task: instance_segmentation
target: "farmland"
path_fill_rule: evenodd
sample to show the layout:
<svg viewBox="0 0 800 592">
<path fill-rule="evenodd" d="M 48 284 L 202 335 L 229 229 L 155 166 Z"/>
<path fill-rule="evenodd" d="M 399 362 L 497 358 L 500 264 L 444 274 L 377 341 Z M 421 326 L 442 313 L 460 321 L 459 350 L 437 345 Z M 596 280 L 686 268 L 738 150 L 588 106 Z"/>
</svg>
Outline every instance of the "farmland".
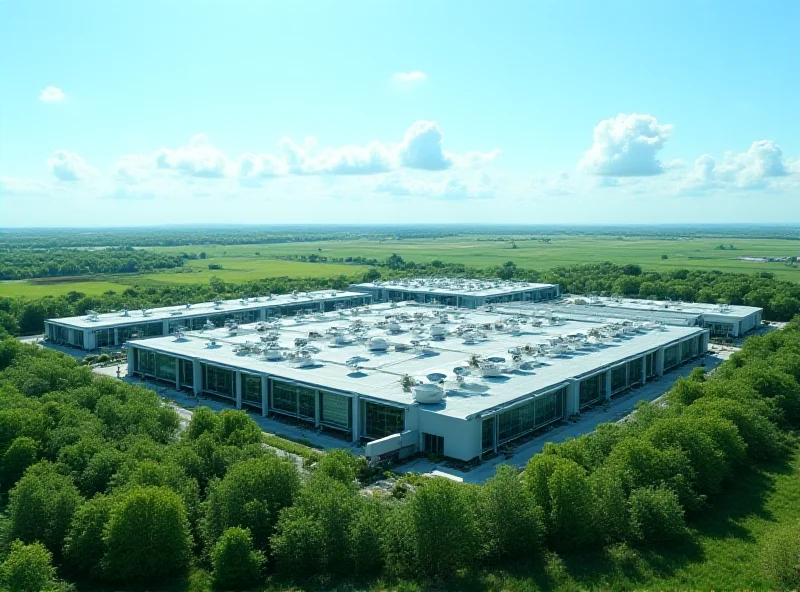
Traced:
<svg viewBox="0 0 800 592">
<path fill-rule="evenodd" d="M 459 263 L 476 267 L 499 265 L 511 260 L 520 267 L 543 270 L 559 266 L 610 261 L 618 264 L 635 263 L 648 270 L 660 271 L 678 269 L 717 270 L 727 272 L 772 272 L 776 278 L 792 281 L 800 281 L 800 270 L 780 263 L 757 263 L 738 261 L 737 257 L 748 256 L 792 257 L 798 254 L 800 243 L 792 240 L 740 238 L 680 238 L 664 239 L 645 237 L 572 236 L 560 235 L 545 237 L 505 237 L 499 241 L 486 236 L 463 235 L 458 237 L 388 240 L 318 241 L 311 242 L 245 245 L 208 245 L 153 248 L 166 253 L 206 253 L 207 261 L 236 263 L 246 268 L 248 260 L 266 257 L 314 255 L 332 258 L 360 257 L 384 259 L 395 252 L 408 261 L 425 262 L 437 259 L 447 263 Z"/>
<path fill-rule="evenodd" d="M 220 256 L 187 261 L 183 268 L 147 274 L 123 274 L 103 276 L 86 276 L 78 278 L 63 278 L 0 282 L 0 296 L 24 296 L 32 298 L 62 295 L 74 291 L 90 295 L 99 295 L 109 290 L 120 292 L 134 285 L 139 286 L 177 284 L 207 284 L 213 276 L 227 282 L 239 283 L 257 279 L 279 277 L 318 278 L 361 273 L 368 268 L 361 266 L 297 262 L 263 258 L 252 255 L 248 257 Z M 209 265 L 218 265 L 222 269 L 209 269 Z"/>
<path fill-rule="evenodd" d="M 213 276 L 231 284 L 277 277 L 316 278 L 354 277 L 363 274 L 369 267 L 333 261 L 356 257 L 383 260 L 395 252 L 407 261 L 425 263 L 436 260 L 479 268 L 500 265 L 512 260 L 520 268 L 542 270 L 562 266 L 609 261 L 617 264 L 636 263 L 646 270 L 667 271 L 676 269 L 705 270 L 739 273 L 770 272 L 775 278 L 795 282 L 800 281 L 800 268 L 787 264 L 738 261 L 738 257 L 754 256 L 791 257 L 798 255 L 800 243 L 795 240 L 746 237 L 677 237 L 584 234 L 522 235 L 465 234 L 456 236 L 417 238 L 387 238 L 225 245 L 206 244 L 145 248 L 164 255 L 185 255 L 187 259 L 182 267 L 145 273 L 93 275 L 70 278 L 41 278 L 36 280 L 0 282 L 0 296 L 26 296 L 32 298 L 62 295 L 74 291 L 97 296 L 109 290 L 120 292 L 131 286 L 151 286 L 207 284 Z M 322 263 L 287 260 L 302 257 L 327 258 L 329 262 Z"/>
</svg>

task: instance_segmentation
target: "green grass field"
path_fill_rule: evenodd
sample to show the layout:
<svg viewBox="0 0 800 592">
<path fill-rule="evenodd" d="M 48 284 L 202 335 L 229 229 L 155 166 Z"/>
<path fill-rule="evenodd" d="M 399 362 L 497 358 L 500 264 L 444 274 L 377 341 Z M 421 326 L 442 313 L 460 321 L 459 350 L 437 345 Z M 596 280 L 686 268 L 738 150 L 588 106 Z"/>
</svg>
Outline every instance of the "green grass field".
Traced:
<svg viewBox="0 0 800 592">
<path fill-rule="evenodd" d="M 647 270 L 698 269 L 732 272 L 770 272 L 780 279 L 800 282 L 800 269 L 780 263 L 751 263 L 736 260 L 743 256 L 796 256 L 800 251 L 800 241 L 765 239 L 652 238 L 554 235 L 549 243 L 517 236 L 514 249 L 510 240 L 498 241 L 482 236 L 464 236 L 435 239 L 412 239 L 377 241 L 364 240 L 242 245 L 203 245 L 154 248 L 168 253 L 206 254 L 206 258 L 189 260 L 184 268 L 142 275 L 97 277 L 95 282 L 82 278 L 69 282 L 24 281 L 18 282 L 0 282 L 0 296 L 19 296 L 38 297 L 63 294 L 73 290 L 93 295 L 110 290 L 120 291 L 131 285 L 163 284 L 168 283 L 205 284 L 214 276 L 231 283 L 281 276 L 314 278 L 361 274 L 368 268 L 358 265 L 310 263 L 275 259 L 275 257 L 314 254 L 331 258 L 358 257 L 384 259 L 395 252 L 410 261 L 427 262 L 434 260 L 480 267 L 502 264 L 510 260 L 523 268 L 545 270 L 553 267 L 609 261 L 620 264 L 635 263 Z M 735 246 L 733 250 L 719 250 L 719 244 Z M 210 270 L 208 265 L 220 265 L 222 269 Z"/>
<path fill-rule="evenodd" d="M 287 276 L 311 278 L 334 277 L 340 275 L 348 276 L 365 272 L 368 268 L 363 266 L 311 263 L 279 260 L 253 256 L 246 257 L 236 256 L 215 256 L 202 260 L 188 260 L 182 270 L 172 270 L 139 276 L 138 281 L 142 283 L 207 283 L 211 277 L 215 276 L 227 282 L 238 283 L 256 279 Z M 222 269 L 208 270 L 209 264 L 221 265 Z"/>
<path fill-rule="evenodd" d="M 41 298 L 47 296 L 57 296 L 66 294 L 72 291 L 77 291 L 89 295 L 99 295 L 110 290 L 120 292 L 130 286 L 119 282 L 101 280 L 95 281 L 90 280 L 58 282 L 50 283 L 24 280 L 22 281 L 6 281 L 0 282 L 0 296 L 7 297 L 13 297 L 22 296 L 32 298 Z"/>
<path fill-rule="evenodd" d="M 214 275 L 227 282 L 236 283 L 246 282 L 250 280 L 284 276 L 306 278 L 319 278 L 362 273 L 369 268 L 362 266 L 296 262 L 253 257 L 229 257 L 222 256 L 201 260 L 189 260 L 183 269 L 169 270 L 160 273 L 105 276 L 97 276 L 96 280 L 83 278 L 67 281 L 53 280 L 49 279 L 0 282 L 0 297 L 24 296 L 32 298 L 62 295 L 74 290 L 89 295 L 98 295 L 110 290 L 120 292 L 133 285 L 144 285 L 178 283 L 187 284 L 206 284 Z M 209 271 L 208 264 L 222 265 L 222 269 Z"/>
<path fill-rule="evenodd" d="M 262 256 L 308 255 L 315 254 L 330 257 L 363 257 L 384 259 L 395 252 L 407 260 L 426 262 L 436 259 L 479 267 L 501 264 L 512 259 L 519 267 L 543 270 L 558 266 L 608 261 L 622 264 L 635 263 L 652 270 L 689 269 L 715 269 L 727 272 L 773 272 L 777 278 L 800 282 L 800 270 L 780 263 L 749 263 L 736 260 L 742 256 L 796 256 L 800 251 L 800 242 L 774 239 L 669 239 L 574 236 L 553 236 L 550 243 L 518 239 L 514 250 L 510 241 L 492 241 L 465 236 L 436 239 L 380 241 L 359 240 L 247 245 L 208 245 L 158 248 L 168 252 L 207 253 L 207 261 L 231 258 L 244 261 L 258 253 Z M 720 244 L 733 245 L 735 250 L 716 250 Z"/>
</svg>

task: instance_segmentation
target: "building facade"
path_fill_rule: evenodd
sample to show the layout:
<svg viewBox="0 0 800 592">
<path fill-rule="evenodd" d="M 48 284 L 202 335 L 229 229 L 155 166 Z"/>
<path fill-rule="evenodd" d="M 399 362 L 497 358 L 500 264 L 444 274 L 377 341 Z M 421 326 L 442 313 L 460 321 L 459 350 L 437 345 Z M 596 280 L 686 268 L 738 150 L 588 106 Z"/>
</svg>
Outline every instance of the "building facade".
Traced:
<svg viewBox="0 0 800 592">
<path fill-rule="evenodd" d="M 239 299 L 141 310 L 124 310 L 119 312 L 98 314 L 90 311 L 82 316 L 47 319 L 45 323 L 45 339 L 52 343 L 69 346 L 88 351 L 109 347 L 117 347 L 132 339 L 152 338 L 171 334 L 178 330 L 192 331 L 201 329 L 210 323 L 219 328 L 227 323 L 244 324 L 267 320 L 274 317 L 320 312 L 321 313 L 365 305 L 371 302 L 369 295 L 353 292 L 340 292 L 327 290 L 323 291 Z"/>
</svg>

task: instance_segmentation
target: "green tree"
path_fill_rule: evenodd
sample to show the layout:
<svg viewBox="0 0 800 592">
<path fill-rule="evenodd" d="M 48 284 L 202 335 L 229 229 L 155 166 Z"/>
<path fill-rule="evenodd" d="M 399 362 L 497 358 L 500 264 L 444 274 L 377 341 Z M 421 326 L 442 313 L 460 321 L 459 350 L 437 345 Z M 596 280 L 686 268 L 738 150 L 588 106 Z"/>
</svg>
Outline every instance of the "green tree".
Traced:
<svg viewBox="0 0 800 592">
<path fill-rule="evenodd" d="M 300 580 L 307 578 L 319 572 L 320 568 L 319 559 L 323 552 L 323 539 L 321 525 L 314 518 L 296 507 L 289 507 L 282 510 L 277 525 L 275 534 L 271 540 L 271 549 L 278 572 L 293 579 Z"/>
<path fill-rule="evenodd" d="M 39 541 L 28 545 L 19 540 L 12 542 L 10 553 L 0 568 L 4 589 L 10 592 L 42 592 L 49 588 L 55 577 L 55 570 L 52 565 L 52 555 Z"/>
<path fill-rule="evenodd" d="M 566 459 L 558 459 L 562 460 L 547 480 L 547 487 L 550 498 L 550 513 L 546 517 L 550 542 L 556 549 L 565 549 L 576 548 L 591 541 L 593 537 L 592 526 L 592 504 L 591 493 L 584 469 L 575 463 Z"/>
<path fill-rule="evenodd" d="M 73 516 L 84 500 L 69 477 L 59 474 L 50 462 L 42 462 L 30 467 L 9 494 L 9 513 L 11 521 L 11 536 L 19 539 L 28 544 L 38 540 L 44 544 L 54 555 L 59 556 Z"/>
<path fill-rule="evenodd" d="M 256 583 L 261 577 L 261 571 L 265 561 L 264 553 L 253 549 L 253 541 L 248 530 L 237 527 L 233 527 L 225 530 L 213 549 L 211 556 L 214 583 L 221 589 L 230 590 L 246 589 Z"/>
<path fill-rule="evenodd" d="M 69 532 L 64 545 L 64 556 L 70 566 L 79 572 L 96 577 L 102 577 L 102 561 L 105 555 L 106 545 L 104 538 L 105 530 L 115 506 L 119 499 L 111 496 L 97 495 L 81 506 L 75 514 L 71 523 Z"/>
<path fill-rule="evenodd" d="M 22 436 L 15 439 L 2 457 L 2 462 L 0 465 L 0 491 L 8 491 L 22 476 L 27 468 L 36 462 L 38 455 L 38 447 L 36 442 L 31 438 Z"/>
<path fill-rule="evenodd" d="M 183 574 L 189 565 L 192 544 L 186 512 L 182 500 L 176 493 L 164 487 L 133 488 L 126 493 L 115 507 L 104 532 L 106 551 L 103 562 L 105 576 L 110 580 L 128 583 L 139 582 L 157 582 Z"/>
<path fill-rule="evenodd" d="M 281 509 L 291 505 L 300 487 L 300 479 L 295 465 L 271 454 L 262 457 L 243 461 L 233 465 L 222 480 L 211 485 L 202 526 L 203 536 L 209 551 L 225 529 L 236 526 L 249 529 L 256 548 L 266 552 L 269 548 L 269 540 L 274 530 Z"/>
<path fill-rule="evenodd" d="M 411 522 L 416 570 L 425 576 L 444 577 L 451 576 L 455 571 L 469 563 L 477 550 L 476 519 L 474 513 L 475 506 L 470 504 L 468 486 L 442 478 L 432 478 L 418 489 L 409 501 L 409 518 Z"/>
<path fill-rule="evenodd" d="M 543 527 L 543 519 L 542 510 L 535 504 L 533 496 L 525 487 L 517 470 L 508 465 L 500 465 L 497 470 L 495 476 L 480 489 L 480 500 L 478 516 L 478 525 L 483 555 L 493 560 L 526 557 L 530 558 L 537 552 Z"/>
</svg>

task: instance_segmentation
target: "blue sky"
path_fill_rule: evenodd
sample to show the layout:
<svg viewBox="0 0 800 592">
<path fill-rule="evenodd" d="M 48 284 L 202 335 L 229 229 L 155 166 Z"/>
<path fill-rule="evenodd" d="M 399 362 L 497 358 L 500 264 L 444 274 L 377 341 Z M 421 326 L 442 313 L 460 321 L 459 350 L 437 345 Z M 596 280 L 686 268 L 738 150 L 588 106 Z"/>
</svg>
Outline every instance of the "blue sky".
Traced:
<svg viewBox="0 0 800 592">
<path fill-rule="evenodd" d="M 510 222 L 519 223 L 800 222 L 800 119 L 798 113 L 800 46 L 800 3 L 789 1 L 518 2 L 244 1 L 6 1 L 0 4 L 0 225 L 11 226 L 160 224 L 170 222 Z"/>
</svg>

